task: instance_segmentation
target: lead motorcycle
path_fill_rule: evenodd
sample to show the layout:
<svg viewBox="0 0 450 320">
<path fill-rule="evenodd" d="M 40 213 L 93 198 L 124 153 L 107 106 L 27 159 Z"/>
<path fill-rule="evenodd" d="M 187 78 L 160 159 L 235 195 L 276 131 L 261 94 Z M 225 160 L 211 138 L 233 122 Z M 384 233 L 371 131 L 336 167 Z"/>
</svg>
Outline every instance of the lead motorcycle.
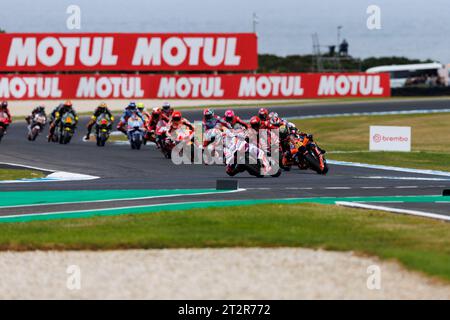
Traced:
<svg viewBox="0 0 450 320">
<path fill-rule="evenodd" d="M 0 143 L 5 133 L 7 128 L 10 123 L 10 121 L 7 115 L 4 111 L 0 111 Z"/>
<path fill-rule="evenodd" d="M 261 178 L 267 175 L 274 177 L 279 177 L 281 174 L 281 169 L 272 166 L 270 160 L 263 151 L 254 144 L 248 142 L 248 134 L 246 131 L 232 130 L 227 130 L 225 133 L 225 140 L 224 153 L 226 164 L 226 173 L 230 176 L 234 176 L 239 173 L 247 171 L 250 175 Z"/>
<path fill-rule="evenodd" d="M 47 118 L 45 114 L 46 113 L 38 113 L 36 114 L 35 114 L 29 126 L 28 127 L 28 136 L 27 136 L 29 141 L 35 141 L 38 136 L 43 130 L 45 127 L 47 122 Z"/>
<path fill-rule="evenodd" d="M 143 143 L 144 137 L 145 132 L 144 123 L 140 117 L 136 114 L 136 113 L 129 117 L 127 124 L 127 134 L 130 145 L 133 150 L 140 150 Z"/>
<path fill-rule="evenodd" d="M 291 147 L 290 151 L 286 152 L 282 160 L 282 167 L 290 169 L 292 165 L 297 165 L 301 170 L 305 170 L 310 169 L 314 171 L 319 174 L 326 175 L 329 169 L 325 157 L 324 158 L 325 151 L 318 146 L 314 141 L 312 135 L 303 135 L 303 136 L 292 138 L 291 143 Z"/>
</svg>

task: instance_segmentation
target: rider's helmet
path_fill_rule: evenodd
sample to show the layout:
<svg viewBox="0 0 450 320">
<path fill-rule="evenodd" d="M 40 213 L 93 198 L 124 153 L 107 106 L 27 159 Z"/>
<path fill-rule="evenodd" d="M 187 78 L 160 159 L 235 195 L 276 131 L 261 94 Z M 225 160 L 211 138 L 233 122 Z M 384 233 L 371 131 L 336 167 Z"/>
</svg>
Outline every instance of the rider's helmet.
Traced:
<svg viewBox="0 0 450 320">
<path fill-rule="evenodd" d="M 161 114 L 161 109 L 159 108 L 153 108 L 152 112 L 152 116 L 155 118 L 159 118 L 159 117 Z"/>
<path fill-rule="evenodd" d="M 176 123 L 180 121 L 181 121 L 182 117 L 182 116 L 181 112 L 177 111 L 175 111 L 172 115 L 172 122 Z"/>
<path fill-rule="evenodd" d="M 299 134 L 298 133 L 298 128 L 294 127 L 291 127 L 290 130 L 290 134 L 295 135 Z"/>
<path fill-rule="evenodd" d="M 145 105 L 142 103 L 137 103 L 137 109 L 142 113 L 145 109 Z"/>
<path fill-rule="evenodd" d="M 259 130 L 261 125 L 261 119 L 257 116 L 253 116 L 250 120 L 250 124 L 251 128 L 255 130 Z"/>
<path fill-rule="evenodd" d="M 203 113 L 204 119 L 207 120 L 207 121 L 212 119 L 214 115 L 214 111 L 211 109 L 205 109 Z"/>
<path fill-rule="evenodd" d="M 232 123 L 233 122 L 235 118 L 235 114 L 233 110 L 230 109 L 225 112 L 225 120 L 230 123 Z"/>
<path fill-rule="evenodd" d="M 127 109 L 128 109 L 132 111 L 136 110 L 136 106 L 135 102 L 130 102 L 127 107 Z"/>
<path fill-rule="evenodd" d="M 171 108 L 171 107 L 170 103 L 166 102 L 164 102 L 162 106 L 162 111 L 166 113 L 169 113 Z"/>
<path fill-rule="evenodd" d="M 40 113 L 46 112 L 45 111 L 45 106 L 41 105 L 40 104 L 37 108 L 37 112 Z"/>
<path fill-rule="evenodd" d="M 99 111 L 102 113 L 106 112 L 107 108 L 107 104 L 103 102 L 98 106 Z"/>
<path fill-rule="evenodd" d="M 264 121 L 268 119 L 269 113 L 267 109 L 265 108 L 261 108 L 258 113 L 258 118 L 259 116 L 260 120 Z"/>
<path fill-rule="evenodd" d="M 276 127 L 280 127 L 281 125 L 281 121 L 279 117 L 277 116 L 273 116 L 272 118 L 271 116 L 270 123 L 271 125 Z"/>
<path fill-rule="evenodd" d="M 63 106 L 67 108 L 67 109 L 71 109 L 72 107 L 72 102 L 70 100 L 66 100 L 68 101 L 65 101 Z"/>
<path fill-rule="evenodd" d="M 289 129 L 294 128 L 296 128 L 296 125 L 294 123 L 290 122 L 289 121 L 287 125 Z"/>
<path fill-rule="evenodd" d="M 0 104 L 0 108 L 2 109 L 6 109 L 8 106 L 8 102 L 5 100 L 3 100 Z"/>
<path fill-rule="evenodd" d="M 278 116 L 279 118 L 278 113 L 274 112 L 270 112 L 269 117 L 269 119 L 271 119 L 275 117 L 277 117 L 278 119 Z"/>
</svg>

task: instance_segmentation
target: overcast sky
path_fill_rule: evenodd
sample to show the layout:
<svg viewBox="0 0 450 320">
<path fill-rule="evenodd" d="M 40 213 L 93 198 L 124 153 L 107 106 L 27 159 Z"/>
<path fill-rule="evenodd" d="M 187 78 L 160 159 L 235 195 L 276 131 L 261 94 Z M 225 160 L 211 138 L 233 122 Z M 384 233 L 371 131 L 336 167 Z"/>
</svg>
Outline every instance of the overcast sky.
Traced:
<svg viewBox="0 0 450 320">
<path fill-rule="evenodd" d="M 74 3 L 80 6 L 82 14 L 81 32 L 222 32 L 247 32 L 252 30 L 252 13 L 256 11 L 261 20 L 257 28 L 259 36 L 259 53 L 274 53 L 282 55 L 298 53 L 304 54 L 312 52 L 311 33 L 318 32 L 322 45 L 334 44 L 337 40 L 337 25 L 343 25 L 342 35 L 349 40 L 351 53 L 356 56 L 387 55 L 403 55 L 420 58 L 431 58 L 450 63 L 450 0 L 434 0 L 430 1 L 414 0 L 275 0 L 268 1 L 258 0 L 115 0 L 102 1 L 93 0 L 1 0 L 0 4 L 0 27 L 10 32 L 70 32 L 66 27 L 66 7 Z M 368 30 L 366 26 L 367 15 L 366 10 L 369 4 L 379 5 L 382 10 L 382 29 L 377 31 Z"/>
</svg>

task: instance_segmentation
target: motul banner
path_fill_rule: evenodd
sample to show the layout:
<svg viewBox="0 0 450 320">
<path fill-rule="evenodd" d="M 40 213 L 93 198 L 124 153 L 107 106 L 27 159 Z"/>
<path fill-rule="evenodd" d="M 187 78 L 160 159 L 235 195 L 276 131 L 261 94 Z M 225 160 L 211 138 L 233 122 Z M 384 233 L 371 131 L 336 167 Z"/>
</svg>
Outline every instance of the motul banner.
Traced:
<svg viewBox="0 0 450 320">
<path fill-rule="evenodd" d="M 256 70 L 258 65 L 256 34 L 250 33 L 209 33 L 163 34 L 129 33 L 72 33 L 68 34 L 60 33 L 5 33 L 0 35 L 0 71 L 14 72 L 19 71 L 31 72 L 48 71 L 99 71 L 106 70 L 129 71 L 140 70 L 144 71 L 187 70 Z"/>
<path fill-rule="evenodd" d="M 378 74 L 350 73 L 348 74 L 256 74 L 210 75 L 110 75 L 14 75 L 0 76 L 0 99 L 137 99 L 293 99 L 316 98 L 363 97 L 386 97 L 390 96 L 389 74 Z"/>
</svg>

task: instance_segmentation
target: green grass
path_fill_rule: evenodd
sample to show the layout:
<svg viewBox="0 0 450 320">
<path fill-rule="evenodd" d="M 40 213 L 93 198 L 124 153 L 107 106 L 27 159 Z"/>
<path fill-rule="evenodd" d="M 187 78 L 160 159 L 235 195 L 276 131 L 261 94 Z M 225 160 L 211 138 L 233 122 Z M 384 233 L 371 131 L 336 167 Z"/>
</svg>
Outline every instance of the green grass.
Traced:
<svg viewBox="0 0 450 320">
<path fill-rule="evenodd" d="M 40 178 L 45 176 L 45 174 L 41 172 L 32 170 L 24 169 L 0 169 L 0 181 L 5 180 L 29 179 L 32 178 Z"/>
<path fill-rule="evenodd" d="M 307 119 L 294 121 L 302 131 L 313 133 L 317 142 L 329 152 L 328 158 L 335 160 L 349 161 L 425 169 L 430 169 L 450 171 L 450 113 L 441 113 L 438 114 L 396 115 L 374 116 L 365 116 Z M 369 125 L 406 126 L 412 126 L 412 153 L 398 152 L 369 152 Z M 351 153 L 332 153 L 335 151 L 343 151 Z"/>
<path fill-rule="evenodd" d="M 0 250 L 71 249 L 87 249 L 91 250 L 141 248 L 267 247 L 302 247 L 344 251 L 354 251 L 364 254 L 375 255 L 385 259 L 396 259 L 405 266 L 450 281 L 450 224 L 433 220 L 387 213 L 313 204 L 283 205 L 265 205 L 201 209 L 186 211 L 176 211 L 147 214 L 106 217 L 100 217 L 89 219 L 70 219 L 3 224 L 0 225 Z"/>
</svg>

